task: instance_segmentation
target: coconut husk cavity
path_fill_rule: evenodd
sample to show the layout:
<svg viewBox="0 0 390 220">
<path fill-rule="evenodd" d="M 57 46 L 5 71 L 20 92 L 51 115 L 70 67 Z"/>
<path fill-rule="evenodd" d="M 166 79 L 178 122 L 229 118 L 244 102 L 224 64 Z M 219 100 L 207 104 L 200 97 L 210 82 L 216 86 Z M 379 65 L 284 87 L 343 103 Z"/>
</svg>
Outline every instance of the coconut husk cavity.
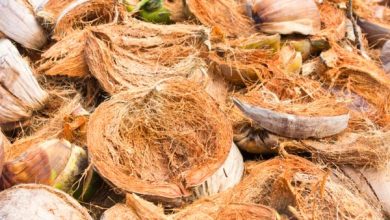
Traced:
<svg viewBox="0 0 390 220">
<path fill-rule="evenodd" d="M 68 193 L 72 195 L 75 189 L 74 185 L 84 171 L 88 164 L 86 151 L 78 146 L 72 144 L 65 140 L 55 139 L 48 139 L 50 140 L 43 141 L 35 145 L 30 146 L 28 150 L 24 151 L 22 154 L 11 160 L 5 162 L 1 176 L 0 187 L 4 189 L 23 183 L 36 183 L 49 185 Z"/>
<path fill-rule="evenodd" d="M 88 28 L 81 31 L 77 31 L 61 40 L 42 55 L 42 59 L 39 63 L 38 71 L 47 75 L 64 75 L 72 77 L 84 77 L 89 75 L 89 70 L 98 79 L 105 90 L 112 92 L 116 87 L 122 87 L 137 82 L 129 82 L 132 77 L 140 76 L 141 74 L 152 75 L 156 78 L 156 73 L 161 72 L 161 75 L 168 74 L 165 72 L 182 72 L 186 69 L 191 69 L 196 59 L 185 58 L 192 54 L 196 54 L 195 47 L 199 44 L 208 40 L 208 30 L 202 26 L 180 25 L 174 25 L 166 26 L 150 24 L 133 19 L 122 25 L 109 24 Z M 129 71 L 134 72 L 138 74 L 129 74 Z M 113 62 L 114 58 L 121 62 Z M 108 84 L 112 84 L 110 88 Z"/>
<path fill-rule="evenodd" d="M 363 101 L 359 103 L 366 103 L 373 106 L 373 110 L 369 110 L 371 111 L 369 119 L 381 127 L 386 127 L 389 120 L 389 103 L 387 99 L 390 95 L 390 77 L 386 75 L 382 68 L 374 62 L 368 60 L 357 54 L 357 51 L 350 51 L 333 42 L 332 45 L 332 49 L 321 54 L 321 58 L 328 67 L 328 70 L 317 75 L 320 81 L 322 81 L 328 85 L 334 91 L 340 91 L 345 94 L 357 94 Z M 366 106 L 361 104 L 354 108 L 358 108 L 363 109 L 363 112 L 369 113 Z"/>
<path fill-rule="evenodd" d="M 320 138 L 334 135 L 339 133 L 347 128 L 349 119 L 348 109 L 345 104 L 337 102 L 335 98 L 326 93 L 317 82 L 303 78 L 274 77 L 274 78 L 266 82 L 261 87 L 255 87 L 248 92 L 241 94 L 237 94 L 233 100 L 236 106 L 251 120 L 255 121 L 258 125 L 267 130 L 281 136 L 293 138 L 310 138 L 308 137 Z M 241 127 L 242 119 L 239 118 L 234 124 Z M 236 112 L 233 108 L 233 119 Z"/>
<path fill-rule="evenodd" d="M 289 157 L 285 158 L 276 158 L 262 162 L 249 164 L 247 168 L 248 173 L 241 183 L 229 192 L 221 195 L 224 200 L 233 201 L 237 203 L 262 204 L 272 207 L 282 215 L 286 215 L 291 218 L 312 219 L 354 219 L 358 218 L 367 219 L 382 219 L 383 217 L 379 206 L 374 203 L 370 203 L 365 200 L 358 191 L 349 184 L 345 184 L 330 177 L 330 173 L 323 170 L 316 165 L 306 160 L 299 157 Z"/>
<path fill-rule="evenodd" d="M 0 211 L 0 215 L 4 220 L 19 219 L 29 219 L 33 220 L 44 219 L 71 219 L 92 220 L 86 209 L 81 206 L 77 201 L 68 195 L 60 191 L 48 186 L 36 184 L 22 184 L 1 192 L 0 195 L 0 202 L 1 206 Z"/>
<path fill-rule="evenodd" d="M 211 98 L 200 88 L 198 84 L 184 79 L 178 80 L 169 79 L 146 89 L 132 90 L 120 93 L 100 105 L 91 116 L 88 127 L 88 145 L 91 159 L 99 173 L 107 180 L 115 186 L 125 192 L 134 192 L 156 202 L 161 202 L 167 205 L 179 205 L 186 201 L 201 196 L 215 193 L 233 185 L 239 181 L 242 170 L 241 164 L 242 158 L 233 144 L 232 148 L 232 133 L 230 124 Z M 230 173 L 223 177 L 225 172 Z M 220 170 L 222 166 L 225 171 Z"/>
<path fill-rule="evenodd" d="M 53 38 L 58 40 L 61 39 L 75 29 L 81 29 L 86 26 L 122 21 L 125 15 L 125 11 L 124 6 L 117 1 L 113 0 L 75 0 L 69 1 L 49 0 L 42 9 L 37 14 L 43 21 L 44 24 L 53 28 Z"/>
<path fill-rule="evenodd" d="M 166 215 L 161 207 L 158 207 L 151 203 L 146 201 L 139 197 L 133 194 L 128 194 L 126 198 L 126 204 L 118 204 L 106 211 L 102 217 L 102 220 L 115 219 L 159 219 L 163 220 L 184 219 L 227 219 L 231 220 L 240 218 L 245 219 L 259 219 L 276 220 L 280 218 L 277 212 L 271 208 L 263 205 L 251 204 L 231 203 L 218 201 L 212 198 L 202 199 L 174 214 Z"/>
<path fill-rule="evenodd" d="M 220 29 L 222 33 L 228 37 L 249 36 L 257 32 L 254 26 L 254 22 L 250 18 L 245 15 L 245 8 L 243 4 L 233 0 L 218 0 L 214 1 L 196 0 L 185 0 L 186 4 L 191 14 L 199 21 L 204 25 L 212 28 L 216 28 Z"/>
<path fill-rule="evenodd" d="M 2 104 L 0 108 L 0 126 L 4 129 L 12 129 L 14 123 L 25 120 L 31 116 L 33 111 L 39 110 L 47 102 L 48 94 L 41 88 L 33 74 L 32 70 L 26 61 L 22 57 L 15 46 L 7 39 L 0 39 L 0 86 L 1 102 Z"/>
<path fill-rule="evenodd" d="M 32 10 L 31 6 L 26 1 L 22 0 L 16 0 L 12 1 L 6 0 L 2 0 L 0 3 L 0 13 L 2 18 L 0 22 L 0 32 L 4 33 L 8 37 L 21 44 L 25 47 L 31 49 L 39 49 L 47 42 L 46 35 L 42 27 L 37 22 Z"/>
</svg>

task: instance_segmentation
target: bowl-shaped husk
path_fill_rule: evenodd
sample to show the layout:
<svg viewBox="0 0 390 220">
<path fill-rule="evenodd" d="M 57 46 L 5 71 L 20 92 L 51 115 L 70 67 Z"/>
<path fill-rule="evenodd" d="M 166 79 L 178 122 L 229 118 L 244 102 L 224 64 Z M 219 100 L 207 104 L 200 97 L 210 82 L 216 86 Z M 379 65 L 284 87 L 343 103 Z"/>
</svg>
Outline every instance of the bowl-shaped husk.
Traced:
<svg viewBox="0 0 390 220">
<path fill-rule="evenodd" d="M 193 191 L 208 191 L 201 185 L 217 172 L 221 167 L 228 157 L 231 148 L 232 136 L 231 126 L 212 98 L 196 83 L 182 79 L 161 81 L 153 87 L 119 93 L 100 105 L 91 116 L 88 127 L 88 143 L 89 155 L 97 170 L 103 177 L 115 186 L 125 192 L 134 192 L 145 196 L 154 201 L 178 205 L 196 195 Z M 214 192 L 214 186 L 209 185 L 210 192 Z M 234 157 L 239 161 L 243 158 L 239 155 Z M 229 184 L 227 179 L 223 184 Z M 220 186 L 216 189 L 225 189 Z M 221 184 L 218 180 L 216 184 Z"/>
<path fill-rule="evenodd" d="M 36 184 L 22 184 L 1 192 L 0 193 L 0 215 L 3 220 L 26 219 L 34 220 L 49 219 L 69 219 L 92 220 L 86 209 L 80 205 L 77 201 L 68 195 L 60 191 L 48 186 Z"/>
<path fill-rule="evenodd" d="M 331 178 L 329 174 L 314 164 L 302 158 L 293 156 L 289 156 L 286 158 L 276 158 L 258 163 L 249 163 L 247 167 L 248 174 L 244 178 L 242 182 L 231 190 L 221 194 L 221 199 L 238 203 L 261 204 L 269 206 L 277 211 L 281 214 L 286 215 L 290 218 L 307 219 L 354 219 L 358 218 L 367 219 L 383 219 L 380 208 L 377 204 L 367 202 L 363 196 L 354 188 L 350 185 Z"/>
</svg>

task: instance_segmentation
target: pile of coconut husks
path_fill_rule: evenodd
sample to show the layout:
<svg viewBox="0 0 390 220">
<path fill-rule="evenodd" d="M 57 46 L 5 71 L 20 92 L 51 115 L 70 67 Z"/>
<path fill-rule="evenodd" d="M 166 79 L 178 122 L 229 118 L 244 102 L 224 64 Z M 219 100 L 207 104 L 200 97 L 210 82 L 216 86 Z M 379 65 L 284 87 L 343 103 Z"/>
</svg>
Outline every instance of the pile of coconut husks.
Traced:
<svg viewBox="0 0 390 220">
<path fill-rule="evenodd" d="M 390 1 L 381 0 L 84 0 L 0 0 L 0 219 L 100 219 L 104 220 L 161 219 L 167 220 L 180 219 L 385 219 L 390 218 L 390 5 Z"/>
</svg>

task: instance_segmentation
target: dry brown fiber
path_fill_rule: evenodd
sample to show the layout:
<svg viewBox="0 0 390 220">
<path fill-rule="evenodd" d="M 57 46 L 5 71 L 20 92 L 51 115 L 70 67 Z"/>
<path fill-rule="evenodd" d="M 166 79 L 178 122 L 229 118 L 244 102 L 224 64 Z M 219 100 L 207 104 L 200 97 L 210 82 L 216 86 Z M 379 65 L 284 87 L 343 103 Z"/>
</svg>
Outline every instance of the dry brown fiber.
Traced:
<svg viewBox="0 0 390 220">
<path fill-rule="evenodd" d="M 286 158 L 276 158 L 258 163 L 250 163 L 247 167 L 247 175 L 242 182 L 230 191 L 225 193 L 219 197 L 225 201 L 230 201 L 240 203 L 251 203 L 267 205 L 277 210 L 281 215 L 301 219 L 383 219 L 380 207 L 376 204 L 370 204 L 350 185 L 331 178 L 331 174 L 323 170 L 316 165 L 302 158 L 294 156 L 289 156 Z"/>
<path fill-rule="evenodd" d="M 185 0 L 190 12 L 194 15 L 194 17 L 198 20 L 204 25 L 213 28 L 218 28 L 228 37 L 249 36 L 256 33 L 254 22 L 250 19 L 244 13 L 245 9 L 245 5 L 239 1 L 231 0 L 215 0 L 211 1 L 203 0 Z"/>
<path fill-rule="evenodd" d="M 77 31 L 57 43 L 42 55 L 43 59 L 38 63 L 39 67 L 39 72 L 48 75 L 66 75 L 72 77 L 85 77 L 89 75 L 89 69 L 100 82 L 104 89 L 110 93 L 114 93 L 123 87 L 134 86 L 137 82 L 133 81 L 138 77 L 147 77 L 151 79 L 158 76 L 160 70 L 162 75 L 172 74 L 175 70 L 184 74 L 189 74 L 199 61 L 196 56 L 188 57 L 190 55 L 196 53 L 196 47 L 200 47 L 202 42 L 208 41 L 208 30 L 202 26 L 180 25 L 161 26 L 134 20 L 129 20 L 126 24 L 120 25 L 111 24 L 88 28 L 81 31 Z M 120 62 L 116 63 L 113 61 L 116 57 Z M 96 55 L 96 57 L 91 57 L 91 55 Z"/>
<path fill-rule="evenodd" d="M 115 0 L 73 0 L 69 1 L 49 0 L 42 9 L 37 13 L 38 17 L 42 19 L 44 24 L 50 28 L 48 29 L 53 29 L 53 39 L 59 40 L 76 29 L 81 29 L 88 26 L 120 21 L 124 20 L 126 11 L 125 13 L 124 5 Z"/>
<path fill-rule="evenodd" d="M 180 204 L 184 201 L 191 199 L 192 194 L 191 189 L 200 184 L 217 170 L 225 160 L 230 149 L 232 141 L 232 134 L 231 125 L 215 103 L 202 88 L 199 84 L 183 79 L 166 79 L 153 86 L 119 93 L 100 105 L 91 116 L 88 127 L 88 147 L 91 158 L 98 172 L 107 180 L 118 188 L 125 192 L 134 192 L 143 195 L 152 200 L 175 205 Z"/>
</svg>

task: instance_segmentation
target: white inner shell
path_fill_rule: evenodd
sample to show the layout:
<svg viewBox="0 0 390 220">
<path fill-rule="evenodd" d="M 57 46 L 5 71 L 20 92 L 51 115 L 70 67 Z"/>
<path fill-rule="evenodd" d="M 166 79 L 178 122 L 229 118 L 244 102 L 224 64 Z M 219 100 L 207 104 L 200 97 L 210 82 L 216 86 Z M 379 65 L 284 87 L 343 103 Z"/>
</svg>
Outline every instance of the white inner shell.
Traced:
<svg viewBox="0 0 390 220">
<path fill-rule="evenodd" d="M 74 208 L 67 203 L 60 197 L 55 196 L 54 194 L 47 191 L 43 189 L 28 189 L 20 188 L 15 190 L 8 190 L 1 193 L 0 198 L 0 219 L 5 220 L 20 220 L 25 219 L 34 220 L 38 220 L 75 219 L 85 219 L 85 217 Z"/>
</svg>

